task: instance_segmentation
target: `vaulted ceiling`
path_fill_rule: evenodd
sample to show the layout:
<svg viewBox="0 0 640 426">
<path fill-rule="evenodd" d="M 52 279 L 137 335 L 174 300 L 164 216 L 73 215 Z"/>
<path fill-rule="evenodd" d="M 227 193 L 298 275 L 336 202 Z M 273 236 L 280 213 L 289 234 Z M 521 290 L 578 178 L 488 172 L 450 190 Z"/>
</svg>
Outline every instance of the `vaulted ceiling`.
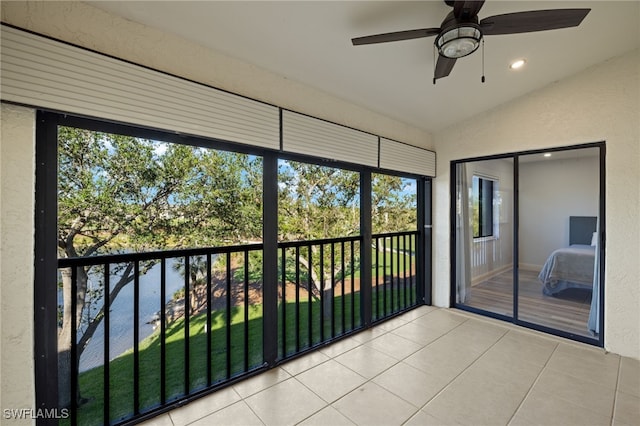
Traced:
<svg viewBox="0 0 640 426">
<path fill-rule="evenodd" d="M 411 1 L 106 1 L 90 2 L 95 6 L 130 20 L 166 31 L 212 49 L 329 93 L 350 102 L 428 131 L 435 132 L 472 116 L 548 85 L 608 59 L 640 47 L 640 1 L 486 1 L 478 17 L 530 10 L 566 8 L 591 8 L 590 12 L 579 27 L 532 33 L 485 37 L 484 56 L 481 48 L 470 56 L 459 59 L 450 75 L 433 84 L 434 62 L 433 37 L 353 47 L 351 39 L 359 36 L 412 29 L 438 27 L 451 8 L 442 1 Z M 525 67 L 517 71 L 509 70 L 510 62 L 519 58 L 527 59 Z M 483 60 L 486 82 L 482 84 Z"/>
</svg>

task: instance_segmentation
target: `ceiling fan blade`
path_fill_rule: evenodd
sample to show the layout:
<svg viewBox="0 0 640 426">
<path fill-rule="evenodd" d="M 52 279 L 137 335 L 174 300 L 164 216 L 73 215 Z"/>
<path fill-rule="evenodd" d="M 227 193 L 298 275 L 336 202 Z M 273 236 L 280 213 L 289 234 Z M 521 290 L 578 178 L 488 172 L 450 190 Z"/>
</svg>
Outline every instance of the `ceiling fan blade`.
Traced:
<svg viewBox="0 0 640 426">
<path fill-rule="evenodd" d="M 466 1 L 456 0 L 453 5 L 454 9 L 454 16 L 458 19 L 467 20 L 471 19 L 476 16 L 484 4 L 484 0 L 480 1 Z"/>
<path fill-rule="evenodd" d="M 458 59 L 452 58 L 448 58 L 438 54 L 434 76 L 434 80 L 448 76 L 452 70 L 457 60 Z"/>
<path fill-rule="evenodd" d="M 551 30 L 578 26 L 592 9 L 555 9 L 553 10 L 543 10 L 519 12 L 492 16 L 482 19 L 479 24 L 481 26 L 483 35 L 497 35 L 521 33 Z"/>
<path fill-rule="evenodd" d="M 440 34 L 440 28 L 427 28 L 423 29 L 420 29 L 401 31 L 354 38 L 352 40 L 353 45 L 360 45 L 390 42 L 419 38 L 434 36 Z"/>
</svg>

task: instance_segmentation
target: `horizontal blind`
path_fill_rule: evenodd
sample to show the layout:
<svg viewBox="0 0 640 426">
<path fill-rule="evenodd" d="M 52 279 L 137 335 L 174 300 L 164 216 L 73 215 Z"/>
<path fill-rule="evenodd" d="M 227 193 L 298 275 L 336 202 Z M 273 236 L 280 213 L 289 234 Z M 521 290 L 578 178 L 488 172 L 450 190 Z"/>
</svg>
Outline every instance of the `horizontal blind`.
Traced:
<svg viewBox="0 0 640 426">
<path fill-rule="evenodd" d="M 434 177 L 436 170 L 436 161 L 435 152 L 416 147 L 387 139 L 381 138 L 380 145 L 380 167 L 384 169 L 412 173 L 424 176 Z"/>
<path fill-rule="evenodd" d="M 283 111 L 282 123 L 283 151 L 302 154 L 374 167 L 378 167 L 378 137 L 374 135 L 335 124 L 311 117 L 289 111 Z"/>
<path fill-rule="evenodd" d="M 279 149 L 279 108 L 175 77 L 2 25 L 1 44 L 1 92 L 2 100 L 26 105 L 91 116 L 153 128 L 214 138 L 273 149 Z"/>
</svg>

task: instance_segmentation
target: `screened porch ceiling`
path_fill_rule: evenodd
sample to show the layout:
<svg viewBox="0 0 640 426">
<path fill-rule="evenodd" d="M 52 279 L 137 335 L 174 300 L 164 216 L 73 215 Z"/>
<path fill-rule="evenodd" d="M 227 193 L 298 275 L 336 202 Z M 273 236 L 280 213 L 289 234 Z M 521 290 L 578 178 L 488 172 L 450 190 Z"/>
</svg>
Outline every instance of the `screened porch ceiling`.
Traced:
<svg viewBox="0 0 640 426">
<path fill-rule="evenodd" d="M 459 60 L 450 76 L 432 83 L 434 57 L 433 37 L 390 43 L 353 47 L 350 38 L 366 35 L 419 28 L 438 27 L 450 8 L 442 1 L 309 1 L 289 2 L 203 1 L 199 2 L 131 1 L 97 1 L 90 4 L 127 19 L 166 31 L 290 79 L 300 82 L 427 131 L 434 132 L 524 95 L 611 58 L 638 48 L 640 44 L 640 2 L 634 1 L 488 1 L 484 5 L 478 17 L 530 10 L 564 8 L 589 8 L 593 9 L 579 27 L 545 32 L 485 37 L 485 84 L 481 83 L 482 67 L 482 48 L 470 56 Z M 527 58 L 526 67 L 515 72 L 508 69 L 509 63 L 518 58 Z"/>
</svg>

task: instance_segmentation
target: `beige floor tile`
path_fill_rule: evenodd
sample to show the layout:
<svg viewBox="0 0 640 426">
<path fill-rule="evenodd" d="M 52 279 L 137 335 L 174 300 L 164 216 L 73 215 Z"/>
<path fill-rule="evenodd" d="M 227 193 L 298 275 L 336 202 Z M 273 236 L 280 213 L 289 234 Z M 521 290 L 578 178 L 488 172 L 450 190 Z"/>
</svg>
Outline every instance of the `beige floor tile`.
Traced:
<svg viewBox="0 0 640 426">
<path fill-rule="evenodd" d="M 448 380 L 452 380 L 461 373 L 477 359 L 481 353 L 466 347 L 463 343 L 449 340 L 447 340 L 443 337 L 403 360 L 410 365 L 426 373 Z"/>
<path fill-rule="evenodd" d="M 423 346 L 419 344 L 392 333 L 388 333 L 376 338 L 365 344 L 398 360 L 402 360 L 413 353 L 421 349 Z"/>
<path fill-rule="evenodd" d="M 228 406 L 241 400 L 241 398 L 233 388 L 225 388 L 214 393 L 191 402 L 186 405 L 171 411 L 170 414 L 171 419 L 176 426 L 183 426 Z"/>
<path fill-rule="evenodd" d="M 262 422 L 243 400 L 234 404 L 190 424 L 190 426 L 208 426 L 212 425 L 221 426 L 263 426 Z"/>
<path fill-rule="evenodd" d="M 518 359 L 514 356 L 510 360 L 507 353 L 500 356 L 486 353 L 466 369 L 461 376 L 477 377 L 479 381 L 485 380 L 491 383 L 508 383 L 524 395 L 533 385 L 543 368 L 544 367 Z"/>
<path fill-rule="evenodd" d="M 519 382 L 503 381 L 497 380 L 492 373 L 478 369 L 465 371 L 440 393 L 421 409 L 435 417 L 447 422 L 454 422 L 472 425 L 497 425 L 506 424 L 516 411 L 528 391 L 528 387 Z"/>
<path fill-rule="evenodd" d="M 616 392 L 616 396 L 613 419 L 613 425 L 633 425 L 635 426 L 640 425 L 640 397 L 620 392 Z"/>
<path fill-rule="evenodd" d="M 290 425 L 295 424 L 305 419 L 326 406 L 326 403 L 294 378 L 290 378 L 245 399 L 247 404 L 267 426 L 272 425 Z"/>
<path fill-rule="evenodd" d="M 448 381 L 438 377 L 429 375 L 405 363 L 400 362 L 373 379 L 374 382 L 410 403 L 419 408 L 423 406 L 447 385 Z"/>
<path fill-rule="evenodd" d="M 295 378 L 298 380 L 328 403 L 330 403 L 340 398 L 364 383 L 366 379 L 355 372 L 336 361 L 330 360 L 300 374 Z"/>
<path fill-rule="evenodd" d="M 331 406 L 326 407 L 310 417 L 299 424 L 301 426 L 354 426 L 355 424 L 337 410 Z"/>
<path fill-rule="evenodd" d="M 330 357 L 319 351 L 314 351 L 301 357 L 287 362 L 281 365 L 280 368 L 281 368 L 291 375 L 294 376 L 303 372 L 318 365 L 331 359 Z"/>
<path fill-rule="evenodd" d="M 364 345 L 358 347 L 335 358 L 335 360 L 364 377 L 369 379 L 374 377 L 398 362 L 396 359 L 377 350 L 369 346 Z"/>
<path fill-rule="evenodd" d="M 408 312 L 401 315 L 401 319 L 408 321 L 412 321 L 421 317 L 429 313 L 440 309 L 433 306 L 421 306 Z"/>
<path fill-rule="evenodd" d="M 462 316 L 458 315 L 446 310 L 435 310 L 418 318 L 411 322 L 430 329 L 447 332 L 457 327 L 461 324 L 468 320 L 468 319 Z"/>
<path fill-rule="evenodd" d="M 552 395 L 546 395 L 544 396 L 531 396 L 527 397 L 514 416 L 509 424 L 514 426 L 521 425 L 578 426 L 605 426 L 610 424 L 611 419 L 609 414 L 598 415 L 581 407 L 562 399 L 556 398 Z"/>
<path fill-rule="evenodd" d="M 551 357 L 547 364 L 546 368 L 590 381 L 595 384 L 606 387 L 611 389 L 615 389 L 618 377 L 620 357 L 617 355 L 604 353 L 602 350 L 598 350 L 587 347 L 582 348 L 574 345 L 564 344 L 560 344 Z"/>
<path fill-rule="evenodd" d="M 640 397 L 640 360 L 628 358 L 629 357 L 621 357 L 620 370 L 618 385 L 618 389 L 622 392 L 638 397 Z"/>
<path fill-rule="evenodd" d="M 408 319 L 405 319 L 403 316 L 399 316 L 389 320 L 383 321 L 376 325 L 376 327 L 378 327 L 386 331 L 391 331 L 411 321 Z"/>
<path fill-rule="evenodd" d="M 521 333 L 510 331 L 493 346 L 489 350 L 487 354 L 499 359 L 504 359 L 504 361 L 511 361 L 515 358 L 517 360 L 535 364 L 539 366 L 544 366 L 548 361 L 558 344 L 552 341 L 537 338 L 533 336 Z"/>
<path fill-rule="evenodd" d="M 446 421 L 437 418 L 423 411 L 418 411 L 415 415 L 404 424 L 404 426 L 458 426 L 459 424 L 455 422 L 450 421 Z"/>
<path fill-rule="evenodd" d="M 386 426 L 401 425 L 417 412 L 417 408 L 376 384 L 371 382 L 368 382 L 334 403 L 332 406 L 356 424 L 361 425 L 382 425 Z"/>
<path fill-rule="evenodd" d="M 475 350 L 480 353 L 485 351 L 495 344 L 506 334 L 508 330 L 502 327 L 489 324 L 485 324 L 481 322 L 473 320 L 468 320 L 442 337 L 442 340 L 450 340 L 462 345 L 468 350 Z"/>
<path fill-rule="evenodd" d="M 245 398 L 276 384 L 290 378 L 290 374 L 280 367 L 277 367 L 273 369 L 248 379 L 240 382 L 233 386 L 233 388 L 241 397 Z"/>
<path fill-rule="evenodd" d="M 361 345 L 363 343 L 351 337 L 330 344 L 318 350 L 329 357 L 333 358 L 350 350 Z"/>
<path fill-rule="evenodd" d="M 581 407 L 585 410 L 589 410 L 601 415 L 610 415 L 613 410 L 615 391 L 606 387 L 599 386 L 587 380 L 551 370 L 544 370 L 531 390 L 530 396 L 543 398 L 550 397 L 561 399 Z"/>
<path fill-rule="evenodd" d="M 389 332 L 388 331 L 379 327 L 375 327 L 356 333 L 350 338 L 360 343 L 365 343 L 385 334 Z"/>
<path fill-rule="evenodd" d="M 449 330 L 433 329 L 414 322 L 410 322 L 391 331 L 391 333 L 412 341 L 421 345 L 427 345 L 444 335 Z"/>
</svg>

